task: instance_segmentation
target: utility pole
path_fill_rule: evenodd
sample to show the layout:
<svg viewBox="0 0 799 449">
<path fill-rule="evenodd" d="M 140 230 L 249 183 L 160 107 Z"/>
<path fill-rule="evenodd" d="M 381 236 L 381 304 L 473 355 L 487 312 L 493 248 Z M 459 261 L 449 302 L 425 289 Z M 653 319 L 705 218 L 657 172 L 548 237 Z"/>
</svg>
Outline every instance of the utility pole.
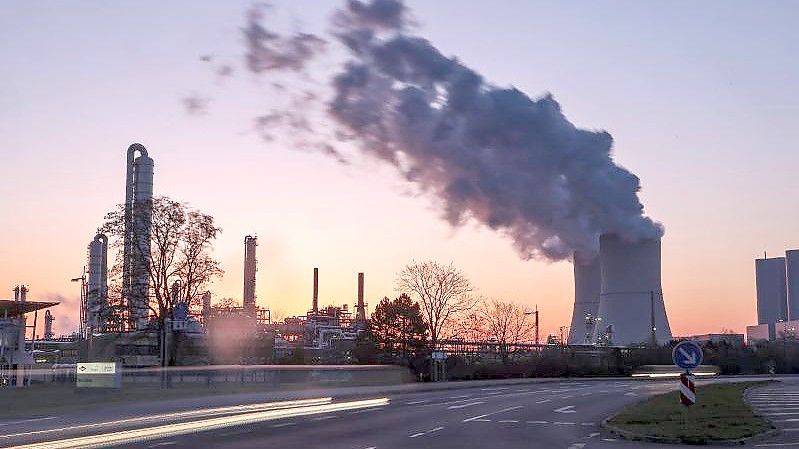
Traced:
<svg viewBox="0 0 799 449">
<path fill-rule="evenodd" d="M 655 295 L 654 291 L 650 291 L 650 318 L 651 340 L 651 344 L 653 348 L 658 346 L 657 342 L 656 331 L 655 319 L 654 304 L 654 295 Z"/>
</svg>

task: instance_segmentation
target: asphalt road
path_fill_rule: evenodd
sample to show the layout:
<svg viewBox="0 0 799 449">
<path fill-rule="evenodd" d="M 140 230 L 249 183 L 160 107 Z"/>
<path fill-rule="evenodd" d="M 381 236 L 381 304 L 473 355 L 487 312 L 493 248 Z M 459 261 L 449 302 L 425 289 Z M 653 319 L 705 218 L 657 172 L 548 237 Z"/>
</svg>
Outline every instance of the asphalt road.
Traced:
<svg viewBox="0 0 799 449">
<path fill-rule="evenodd" d="M 5 447 L 56 441 L 95 435 L 94 439 L 73 441 L 74 447 L 87 447 L 91 444 L 105 444 L 108 438 L 119 437 L 123 443 L 116 447 L 137 448 L 198 449 L 205 448 L 305 448 L 348 449 L 435 448 L 439 449 L 498 448 L 623 448 L 664 447 L 659 445 L 618 440 L 600 428 L 600 421 L 627 405 L 651 395 L 674 390 L 676 381 L 614 380 L 568 380 L 540 383 L 514 384 L 500 383 L 439 391 L 378 395 L 372 391 L 315 403 L 280 404 L 246 401 L 249 407 L 197 403 L 189 410 L 165 409 L 157 413 L 129 409 L 103 412 L 101 416 L 92 416 L 91 411 L 71 416 L 39 417 L 13 422 L 0 422 L 0 446 Z M 753 447 L 799 447 L 799 443 L 782 435 L 771 440 L 752 443 Z M 132 441 L 131 428 L 151 432 L 146 441 Z"/>
</svg>

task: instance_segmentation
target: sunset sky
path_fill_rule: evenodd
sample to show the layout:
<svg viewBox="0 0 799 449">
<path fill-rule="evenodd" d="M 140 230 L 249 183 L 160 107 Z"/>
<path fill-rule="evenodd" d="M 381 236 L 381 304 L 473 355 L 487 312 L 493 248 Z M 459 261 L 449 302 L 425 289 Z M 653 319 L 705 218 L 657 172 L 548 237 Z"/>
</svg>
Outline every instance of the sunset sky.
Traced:
<svg viewBox="0 0 799 449">
<path fill-rule="evenodd" d="M 285 314 L 301 314 L 310 307 L 312 269 L 319 266 L 321 304 L 355 303 L 357 271 L 365 272 L 367 301 L 372 307 L 384 296 L 393 296 L 396 273 L 409 261 L 432 259 L 458 265 L 485 296 L 517 302 L 541 311 L 543 336 L 569 324 L 573 297 L 571 263 L 521 260 L 508 239 L 472 221 L 454 229 L 442 220 L 433 199 L 413 189 L 392 167 L 353 152 L 349 166 L 321 154 L 297 150 L 280 141 L 266 142 L 254 131 L 252 119 L 274 102 L 262 80 L 243 69 L 244 47 L 241 31 L 250 2 L 142 1 L 90 2 L 5 1 L 0 17 L 0 168 L 0 298 L 11 298 L 14 285 L 28 283 L 33 299 L 62 301 L 54 310 L 57 332 L 68 333 L 77 327 L 78 285 L 70 282 L 85 265 L 86 247 L 107 212 L 124 200 L 125 150 L 133 141 L 145 144 L 155 162 L 154 192 L 186 202 L 215 217 L 223 232 L 213 249 L 227 274 L 211 287 L 215 297 L 242 298 L 243 236 L 258 234 L 257 303 Z M 415 32 L 484 75 L 496 86 L 514 86 L 534 98 L 552 92 L 568 118 L 581 128 L 606 130 L 614 136 L 615 161 L 640 177 L 645 213 L 664 224 L 662 275 L 666 307 L 674 335 L 717 332 L 727 328 L 740 332 L 755 321 L 754 258 L 799 247 L 799 208 L 796 203 L 799 127 L 799 27 L 799 2 L 574 2 L 423 0 L 407 2 L 419 26 Z M 274 1 L 282 27 L 323 33 L 338 2 Z M 188 114 L 182 100 L 195 95 L 210 99 L 206 115 Z M 234 68 L 233 76 L 219 79 L 202 56 Z"/>
</svg>

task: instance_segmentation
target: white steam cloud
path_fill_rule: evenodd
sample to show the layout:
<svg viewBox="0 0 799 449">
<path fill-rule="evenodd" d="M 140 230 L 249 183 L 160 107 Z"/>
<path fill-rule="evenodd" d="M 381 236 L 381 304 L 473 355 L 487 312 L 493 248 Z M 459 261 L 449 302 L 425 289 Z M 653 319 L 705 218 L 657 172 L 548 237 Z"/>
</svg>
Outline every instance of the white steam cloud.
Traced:
<svg viewBox="0 0 799 449">
<path fill-rule="evenodd" d="M 569 259 L 574 252 L 595 253 L 599 234 L 611 232 L 630 240 L 662 236 L 663 227 L 643 214 L 643 207 L 639 199 L 640 179 L 614 162 L 611 153 L 613 138 L 608 132 L 579 129 L 565 117 L 558 102 L 550 94 L 536 99 L 512 87 L 499 87 L 486 81 L 480 73 L 445 55 L 424 38 L 410 33 L 414 26 L 407 7 L 399 0 L 350 1 L 332 17 L 330 36 L 325 38 L 305 33 L 286 37 L 267 29 L 262 23 L 263 9 L 250 10 L 244 34 L 247 43 L 246 66 L 250 72 L 263 76 L 278 72 L 307 72 L 308 66 L 332 44 L 345 48 L 350 57 L 339 64 L 331 82 L 332 96 L 305 93 L 307 102 L 325 106 L 325 120 L 332 121 L 335 131 L 328 142 L 308 145 L 346 162 L 335 146 L 338 141 L 353 142 L 364 153 L 393 165 L 403 176 L 439 201 L 442 217 L 455 227 L 470 218 L 511 237 L 522 258 Z M 255 120 L 262 131 L 280 123 L 312 135 L 316 125 L 305 118 L 302 107 L 284 111 L 271 110 Z M 291 91 L 291 87 L 280 83 L 281 91 Z"/>
</svg>

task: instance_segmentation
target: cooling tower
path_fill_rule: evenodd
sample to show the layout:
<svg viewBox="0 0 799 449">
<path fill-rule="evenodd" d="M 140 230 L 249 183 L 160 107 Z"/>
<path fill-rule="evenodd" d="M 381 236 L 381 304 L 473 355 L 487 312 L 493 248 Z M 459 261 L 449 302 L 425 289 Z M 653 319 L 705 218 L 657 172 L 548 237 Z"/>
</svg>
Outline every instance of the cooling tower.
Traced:
<svg viewBox="0 0 799 449">
<path fill-rule="evenodd" d="M 626 346 L 644 344 L 655 342 L 662 345 L 670 341 L 672 337 L 664 305 L 661 283 L 661 250 L 660 239 L 645 239 L 635 242 L 629 242 L 612 233 L 600 236 L 601 293 L 595 332 L 598 343 L 614 346 Z"/>
<path fill-rule="evenodd" d="M 785 255 L 787 290 L 787 302 L 788 320 L 799 320 L 799 250 L 787 250 Z"/>
<path fill-rule="evenodd" d="M 600 258 L 596 256 L 587 260 L 575 255 L 574 260 L 574 282 L 575 300 L 568 340 L 568 344 L 593 344 L 595 321 L 598 312 L 601 289 L 601 279 Z"/>
<path fill-rule="evenodd" d="M 246 311 L 254 313 L 256 306 L 256 295 L 255 291 L 256 281 L 257 262 L 256 257 L 257 237 L 247 235 L 244 241 L 245 247 L 244 270 L 243 306 Z"/>
</svg>

